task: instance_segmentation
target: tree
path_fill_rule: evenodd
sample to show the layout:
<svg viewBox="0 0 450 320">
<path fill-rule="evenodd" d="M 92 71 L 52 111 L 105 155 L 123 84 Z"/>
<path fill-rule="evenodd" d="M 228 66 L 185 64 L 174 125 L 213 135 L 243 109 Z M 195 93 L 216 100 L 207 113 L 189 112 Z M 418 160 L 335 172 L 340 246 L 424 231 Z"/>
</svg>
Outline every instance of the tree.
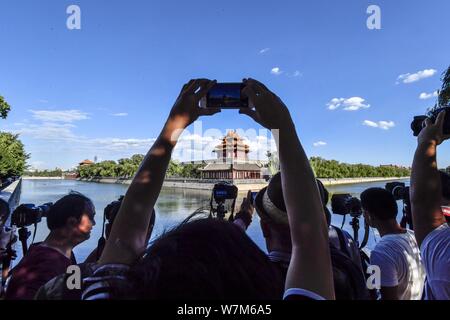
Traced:
<svg viewBox="0 0 450 320">
<path fill-rule="evenodd" d="M 10 133 L 0 132 L 0 179 L 13 176 L 18 176 L 22 175 L 26 168 L 26 161 L 29 157 L 29 154 L 25 153 L 24 146 L 18 138 L 18 136 Z"/>
<path fill-rule="evenodd" d="M 0 96 L 0 117 L 4 119 L 6 119 L 7 115 L 11 108 L 10 108 L 9 104 L 5 101 L 3 96 Z"/>
<path fill-rule="evenodd" d="M 277 152 L 273 152 L 267 151 L 266 155 L 268 159 L 268 168 L 272 176 L 273 175 L 274 175 L 280 171 L 280 166 L 278 154 Z"/>
</svg>

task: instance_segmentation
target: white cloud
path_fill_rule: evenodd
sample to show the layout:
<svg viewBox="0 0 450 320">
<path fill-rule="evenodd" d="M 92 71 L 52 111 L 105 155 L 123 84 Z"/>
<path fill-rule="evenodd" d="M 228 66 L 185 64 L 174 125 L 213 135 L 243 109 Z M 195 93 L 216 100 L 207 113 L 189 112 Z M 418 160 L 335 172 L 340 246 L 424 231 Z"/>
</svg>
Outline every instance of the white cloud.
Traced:
<svg viewBox="0 0 450 320">
<path fill-rule="evenodd" d="M 298 77 L 302 75 L 301 74 L 300 71 L 296 70 L 293 74 L 292 76 L 294 77 Z"/>
<path fill-rule="evenodd" d="M 275 67 L 273 68 L 272 68 L 270 73 L 277 76 L 282 74 L 283 72 L 279 67 Z"/>
<path fill-rule="evenodd" d="M 319 147 L 328 145 L 327 144 L 327 143 L 323 141 L 316 141 L 318 142 L 314 142 L 313 145 L 315 147 Z"/>
<path fill-rule="evenodd" d="M 112 116 L 119 117 L 123 117 L 128 116 L 128 113 L 123 112 L 121 113 L 117 113 L 111 114 Z"/>
<path fill-rule="evenodd" d="M 70 123 L 76 121 L 89 119 L 88 114 L 79 110 L 57 110 L 53 111 L 47 110 L 29 110 L 33 114 L 33 118 L 38 120 L 50 122 L 61 122 Z"/>
<path fill-rule="evenodd" d="M 259 54 L 263 54 L 267 53 L 270 49 L 271 48 L 263 48 L 265 49 L 261 49 L 259 52 Z"/>
<path fill-rule="evenodd" d="M 435 92 L 429 93 L 424 92 L 420 94 L 419 98 L 423 100 L 429 99 L 434 97 L 438 97 L 438 91 L 433 91 Z"/>
<path fill-rule="evenodd" d="M 341 107 L 346 111 L 357 111 L 361 109 L 365 109 L 370 108 L 370 104 L 366 104 L 364 99 L 360 97 L 353 97 L 349 98 L 334 98 L 327 103 L 328 109 L 331 110 L 335 110 Z"/>
<path fill-rule="evenodd" d="M 426 70 L 419 71 L 415 73 L 410 74 L 412 73 L 401 74 L 397 79 L 397 83 L 401 82 L 406 84 L 416 82 L 422 79 L 426 78 L 431 77 L 436 74 L 437 70 L 433 69 L 424 69 Z"/>
<path fill-rule="evenodd" d="M 375 128 L 379 128 L 384 130 L 388 130 L 391 128 L 395 127 L 395 123 L 392 121 L 380 121 L 376 122 L 369 120 L 365 120 L 364 122 L 363 120 L 363 125 Z"/>
</svg>

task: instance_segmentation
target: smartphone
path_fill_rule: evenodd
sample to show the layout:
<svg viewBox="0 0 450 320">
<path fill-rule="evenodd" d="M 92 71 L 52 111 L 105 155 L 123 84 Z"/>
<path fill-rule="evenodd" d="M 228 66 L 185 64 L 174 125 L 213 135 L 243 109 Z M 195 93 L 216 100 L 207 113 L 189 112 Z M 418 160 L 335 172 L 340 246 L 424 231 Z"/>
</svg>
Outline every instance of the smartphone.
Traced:
<svg viewBox="0 0 450 320">
<path fill-rule="evenodd" d="M 206 103 L 202 107 L 210 108 L 233 109 L 249 108 L 249 103 L 248 98 L 242 95 L 243 83 L 218 83 L 210 89 L 206 97 Z"/>
<path fill-rule="evenodd" d="M 259 193 L 257 192 L 251 192 L 252 196 L 252 203 L 255 203 L 256 195 Z"/>
</svg>

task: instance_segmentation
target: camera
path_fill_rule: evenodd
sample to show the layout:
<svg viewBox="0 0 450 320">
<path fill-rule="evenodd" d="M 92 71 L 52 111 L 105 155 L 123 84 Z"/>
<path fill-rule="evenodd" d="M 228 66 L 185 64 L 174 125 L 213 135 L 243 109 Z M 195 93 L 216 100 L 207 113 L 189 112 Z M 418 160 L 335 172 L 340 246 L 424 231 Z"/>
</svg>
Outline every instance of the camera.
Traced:
<svg viewBox="0 0 450 320">
<path fill-rule="evenodd" d="M 405 183 L 397 182 L 390 182 L 385 185 L 385 189 L 392 193 L 392 194 L 397 202 L 399 200 L 403 200 L 407 201 L 410 199 L 409 196 L 409 192 L 410 188 L 405 185 Z"/>
<path fill-rule="evenodd" d="M 405 185 L 405 183 L 399 182 L 390 182 L 385 185 L 385 189 L 389 191 L 393 196 L 396 201 L 403 200 L 403 215 L 400 224 L 405 229 L 409 224 L 410 229 L 413 229 L 413 224 L 411 212 L 410 191 L 410 187 Z"/>
<path fill-rule="evenodd" d="M 212 217 L 212 213 L 215 213 L 217 218 L 224 219 L 227 212 L 225 208 L 225 200 L 232 200 L 233 202 L 231 206 L 231 219 L 232 219 L 234 208 L 235 203 L 238 193 L 238 188 L 234 185 L 230 183 L 226 182 L 219 182 L 214 185 L 210 202 L 210 214 Z M 216 203 L 217 207 L 215 209 L 213 206 L 213 198 Z"/>
<path fill-rule="evenodd" d="M 221 182 L 216 184 L 215 184 L 213 188 L 213 197 L 217 204 L 218 203 L 223 202 L 226 200 L 232 200 L 237 198 L 238 190 L 238 188 L 234 185 L 230 183 L 225 182 Z"/>
<path fill-rule="evenodd" d="M 11 224 L 17 226 L 18 228 L 22 228 L 30 226 L 36 224 L 40 222 L 42 218 L 47 216 L 48 212 L 53 205 L 53 203 L 47 203 L 40 206 L 36 206 L 33 204 L 23 204 L 16 208 L 13 213 L 11 217 Z"/>
<path fill-rule="evenodd" d="M 244 87 L 244 83 L 217 83 L 211 88 L 207 94 L 205 99 L 203 99 L 201 103 L 202 107 L 209 108 L 237 109 L 245 108 L 249 108 L 249 102 L 248 98 L 242 95 L 242 90 Z"/>
<path fill-rule="evenodd" d="M 450 66 L 443 75 L 442 80 L 443 83 L 438 95 L 438 100 L 434 107 L 429 110 L 426 115 L 416 116 L 411 124 L 411 128 L 413 132 L 414 136 L 418 136 L 424 126 L 426 118 L 430 118 L 434 123 L 438 115 L 441 111 L 446 111 L 445 119 L 444 120 L 443 133 L 447 135 L 450 134 Z"/>
<path fill-rule="evenodd" d="M 331 201 L 332 209 L 333 213 L 340 215 L 345 215 L 349 214 L 353 217 L 359 217 L 362 215 L 362 211 L 361 202 L 358 198 L 354 197 L 350 194 L 333 194 Z"/>
<path fill-rule="evenodd" d="M 428 115 L 415 116 L 414 119 L 411 124 L 411 128 L 414 136 L 418 136 L 423 128 L 425 124 L 425 119 L 430 118 L 433 123 L 435 122 L 440 112 L 445 111 L 447 111 L 446 112 L 443 129 L 443 133 L 447 135 L 450 134 L 450 106 L 446 106 L 444 107 L 436 107 L 431 109 L 427 114 Z"/>
</svg>

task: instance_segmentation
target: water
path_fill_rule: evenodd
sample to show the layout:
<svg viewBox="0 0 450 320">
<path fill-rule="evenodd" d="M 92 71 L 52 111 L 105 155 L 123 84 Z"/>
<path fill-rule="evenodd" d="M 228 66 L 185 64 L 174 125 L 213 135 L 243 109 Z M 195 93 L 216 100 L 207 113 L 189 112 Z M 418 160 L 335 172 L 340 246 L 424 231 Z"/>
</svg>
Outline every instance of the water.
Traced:
<svg viewBox="0 0 450 320">
<path fill-rule="evenodd" d="M 104 184 L 90 183 L 71 180 L 24 180 L 22 186 L 21 203 L 32 203 L 38 205 L 48 202 L 54 202 L 72 190 L 80 192 L 92 199 L 96 208 L 95 225 L 91 234 L 91 238 L 74 249 L 75 254 L 78 262 L 82 262 L 96 246 L 102 231 L 103 211 L 104 207 L 112 201 L 117 199 L 121 195 L 125 195 L 128 185 Z M 209 206 L 210 192 L 199 190 L 175 189 L 163 189 L 156 205 L 156 221 L 152 239 L 158 236 L 165 230 L 176 225 L 187 217 L 198 208 Z M 384 187 L 384 182 L 367 183 L 326 187 L 330 193 L 349 193 L 357 197 L 364 190 L 370 187 Z M 260 248 L 265 251 L 265 243 L 260 229 L 258 216 L 255 214 L 247 233 Z M 43 241 L 48 234 L 45 217 L 37 228 L 35 242 Z M 368 245 L 368 249 L 373 248 L 379 237 L 371 229 Z M 340 227 L 342 223 L 342 216 L 333 215 L 331 224 Z M 348 217 L 343 228 L 353 235 L 353 231 L 349 223 L 352 218 Z M 359 239 L 362 240 L 364 235 L 364 222 L 360 221 L 361 228 L 359 232 Z M 21 247 L 19 243 L 16 247 L 18 254 L 17 262 L 21 257 Z M 239 194 L 237 203 L 238 205 L 245 194 Z M 399 219 L 401 215 L 401 203 L 399 203 Z M 31 226 L 29 230 L 33 233 L 35 227 Z"/>
</svg>

